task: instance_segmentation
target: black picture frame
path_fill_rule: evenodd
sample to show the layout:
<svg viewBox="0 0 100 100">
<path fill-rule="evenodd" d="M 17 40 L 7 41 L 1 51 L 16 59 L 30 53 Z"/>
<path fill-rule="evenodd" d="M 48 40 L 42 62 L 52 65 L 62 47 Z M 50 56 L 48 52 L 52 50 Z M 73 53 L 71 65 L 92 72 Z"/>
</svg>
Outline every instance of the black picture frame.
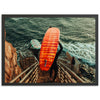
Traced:
<svg viewBox="0 0 100 100">
<path fill-rule="evenodd" d="M 54 15 L 50 14 L 46 15 L 47 14 L 42 15 L 44 14 L 40 15 L 42 14 L 34 15 L 36 14 L 32 15 L 30 15 L 24 14 L 26 15 L 22 15 L 14 14 L 16 15 L 12 14 L 3 14 L 2 17 L 2 32 L 1 30 L 2 36 L 2 74 L 1 72 L 2 76 L 1 74 L 2 78 L 2 85 L 5 86 L 26 86 L 24 85 L 29 86 L 97 86 L 98 84 L 98 15 L 96 14 L 80 14 L 82 15 L 78 14 L 74 15 L 75 14 L 70 15 L 66 14 L 65 16 L 65 14 L 63 15 L 57 14 L 59 15 L 55 14 L 57 15 L 52 14 Z M 84 17 L 84 18 L 86 17 L 91 18 L 95 18 L 96 22 L 95 21 L 96 25 L 95 23 L 96 27 L 95 25 L 96 28 L 95 29 L 96 35 L 95 33 L 96 41 L 96 46 L 95 44 L 96 48 L 95 46 L 96 50 L 96 82 L 94 83 L 79 83 L 75 84 L 69 83 L 71 84 L 59 83 L 20 83 L 22 84 L 16 83 L 5 83 L 5 76 L 4 71 L 5 73 L 5 66 L 4 68 L 5 64 L 5 44 L 4 33 L 5 23 L 5 19 L 6 17 L 10 17 L 14 18 L 19 17 L 44 17 L 42 18 L 49 17 Z"/>
</svg>

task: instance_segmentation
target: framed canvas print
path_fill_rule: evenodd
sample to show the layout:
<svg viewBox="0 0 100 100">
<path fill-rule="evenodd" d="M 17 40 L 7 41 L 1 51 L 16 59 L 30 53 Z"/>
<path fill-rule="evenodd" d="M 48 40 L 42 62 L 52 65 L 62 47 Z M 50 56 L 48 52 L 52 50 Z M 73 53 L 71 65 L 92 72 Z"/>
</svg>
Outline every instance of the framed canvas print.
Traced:
<svg viewBox="0 0 100 100">
<path fill-rule="evenodd" d="M 61 85 L 98 85 L 98 15 L 2 15 L 2 85 L 54 85 L 56 86 Z"/>
</svg>

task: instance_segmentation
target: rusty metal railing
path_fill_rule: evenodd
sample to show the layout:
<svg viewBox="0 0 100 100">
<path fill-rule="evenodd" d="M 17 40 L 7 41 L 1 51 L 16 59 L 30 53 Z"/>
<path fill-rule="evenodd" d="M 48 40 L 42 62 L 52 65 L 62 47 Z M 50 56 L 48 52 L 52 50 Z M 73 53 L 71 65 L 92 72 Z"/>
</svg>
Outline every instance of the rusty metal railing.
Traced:
<svg viewBox="0 0 100 100">
<path fill-rule="evenodd" d="M 59 67 L 58 72 L 58 76 L 60 79 L 62 84 L 63 83 L 78 83 L 76 82 L 83 83 L 87 83 L 82 79 L 74 72 L 69 68 L 62 63 L 63 62 L 58 62 L 58 69 Z"/>
<path fill-rule="evenodd" d="M 39 63 L 36 57 L 35 58 L 36 62 L 34 63 L 26 69 L 12 80 L 8 83 L 12 83 L 16 82 L 16 80 L 20 78 L 20 81 L 16 83 L 36 83 L 36 82 L 38 78 L 38 67 Z M 23 75 L 24 75 L 24 76 L 23 77 Z"/>
</svg>

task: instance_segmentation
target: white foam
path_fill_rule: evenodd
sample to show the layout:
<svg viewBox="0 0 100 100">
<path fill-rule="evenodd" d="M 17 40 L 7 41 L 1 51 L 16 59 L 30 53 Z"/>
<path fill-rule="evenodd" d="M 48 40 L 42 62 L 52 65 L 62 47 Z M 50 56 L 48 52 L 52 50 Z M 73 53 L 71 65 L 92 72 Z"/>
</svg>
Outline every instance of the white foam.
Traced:
<svg viewBox="0 0 100 100">
<path fill-rule="evenodd" d="M 65 48 L 64 51 L 66 51 L 66 50 L 72 55 L 78 58 L 82 59 L 86 62 L 88 63 L 95 64 L 95 42 L 89 43 L 82 43 L 76 42 L 78 43 L 63 43 L 63 47 Z"/>
</svg>

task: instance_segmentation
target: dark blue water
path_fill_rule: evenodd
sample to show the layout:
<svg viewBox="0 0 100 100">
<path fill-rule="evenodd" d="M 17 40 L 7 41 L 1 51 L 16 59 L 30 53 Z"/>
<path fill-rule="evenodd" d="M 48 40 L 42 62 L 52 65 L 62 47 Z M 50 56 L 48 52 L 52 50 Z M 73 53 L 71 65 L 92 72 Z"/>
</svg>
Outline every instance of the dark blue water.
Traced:
<svg viewBox="0 0 100 100">
<path fill-rule="evenodd" d="M 93 18 L 84 18 L 66 17 L 67 18 L 63 17 L 44 18 L 38 17 L 28 17 L 30 18 L 24 17 L 21 17 L 17 18 L 6 18 L 5 21 L 5 26 L 7 34 L 6 39 L 13 44 L 13 45 L 17 50 L 18 53 L 20 50 L 24 50 L 28 48 L 27 47 L 31 39 L 36 39 L 40 41 L 42 41 L 43 38 L 45 33 L 49 27 L 50 26 L 54 27 L 58 27 L 60 30 L 60 40 L 64 48 L 63 50 L 64 52 L 68 51 L 71 55 L 76 57 L 82 59 L 82 61 L 87 63 L 91 65 L 95 65 L 95 19 Z"/>
</svg>

